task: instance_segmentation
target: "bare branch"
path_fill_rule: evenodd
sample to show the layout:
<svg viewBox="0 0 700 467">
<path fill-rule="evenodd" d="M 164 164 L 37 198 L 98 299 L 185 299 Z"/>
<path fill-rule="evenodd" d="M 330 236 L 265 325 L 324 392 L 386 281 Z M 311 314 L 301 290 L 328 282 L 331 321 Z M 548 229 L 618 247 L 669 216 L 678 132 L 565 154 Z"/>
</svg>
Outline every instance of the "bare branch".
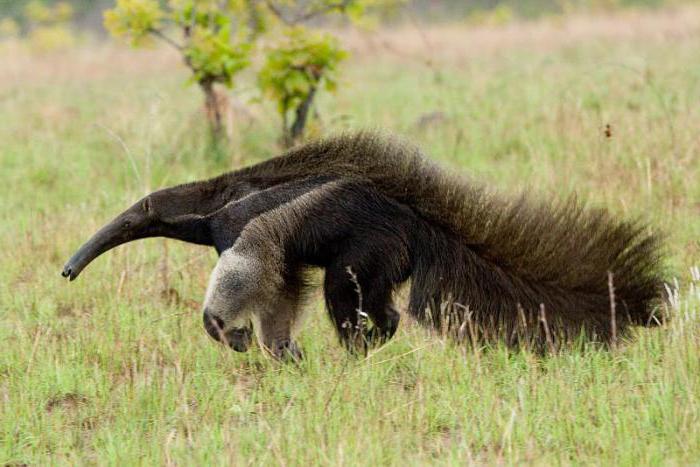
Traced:
<svg viewBox="0 0 700 467">
<path fill-rule="evenodd" d="M 613 280 L 613 276 L 612 272 L 608 272 L 608 283 L 610 304 L 611 318 L 611 342 L 614 349 L 617 345 L 617 337 L 616 314 L 616 301 L 614 285 Z"/>
<path fill-rule="evenodd" d="M 179 51 L 183 51 L 184 47 L 171 38 L 166 35 L 160 30 L 153 28 L 148 30 L 148 32 L 162 40 Z"/>
<path fill-rule="evenodd" d="M 265 0 L 265 3 L 269 10 L 281 21 L 287 25 L 291 25 L 295 24 L 292 21 L 285 17 L 285 16 L 279 8 L 270 0 Z"/>
<path fill-rule="evenodd" d="M 272 2 L 272 0 L 265 0 L 265 3 L 269 10 L 282 22 L 290 26 L 310 20 L 314 18 L 336 10 L 342 11 L 350 5 L 355 0 L 340 0 L 334 3 L 330 3 L 321 7 L 301 13 L 290 19 L 285 16 L 281 9 Z"/>
<path fill-rule="evenodd" d="M 316 17 L 330 12 L 334 10 L 338 10 L 342 11 L 351 4 L 353 0 L 341 0 L 337 2 L 329 4 L 317 9 L 313 9 L 305 13 L 300 15 L 295 18 L 295 23 L 307 21 Z"/>
</svg>

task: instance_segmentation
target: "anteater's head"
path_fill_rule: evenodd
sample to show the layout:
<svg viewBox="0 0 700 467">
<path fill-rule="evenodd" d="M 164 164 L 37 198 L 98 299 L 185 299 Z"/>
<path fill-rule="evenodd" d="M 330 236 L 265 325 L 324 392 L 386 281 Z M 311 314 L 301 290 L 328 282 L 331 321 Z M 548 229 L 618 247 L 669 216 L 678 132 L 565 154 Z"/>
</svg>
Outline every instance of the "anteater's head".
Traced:
<svg viewBox="0 0 700 467">
<path fill-rule="evenodd" d="M 203 234 L 198 223 L 203 217 L 202 213 L 217 208 L 212 206 L 211 200 L 187 185 L 158 191 L 148 195 L 120 214 L 96 233 L 70 258 L 63 268 L 62 275 L 73 281 L 89 263 L 103 253 L 121 244 L 135 240 L 149 237 L 164 236 L 178 238 L 198 243 L 206 243 L 206 238 L 200 238 Z"/>
</svg>

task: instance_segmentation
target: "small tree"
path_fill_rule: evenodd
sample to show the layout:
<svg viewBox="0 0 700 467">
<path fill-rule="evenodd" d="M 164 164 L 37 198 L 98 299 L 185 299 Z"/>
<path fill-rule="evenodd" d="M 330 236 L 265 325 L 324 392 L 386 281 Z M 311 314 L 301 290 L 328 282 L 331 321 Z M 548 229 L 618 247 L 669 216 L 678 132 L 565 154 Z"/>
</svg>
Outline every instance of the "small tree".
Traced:
<svg viewBox="0 0 700 467">
<path fill-rule="evenodd" d="M 127 38 L 133 47 L 146 44 L 149 38 L 157 38 L 164 41 L 181 53 L 184 62 L 192 72 L 191 81 L 197 83 L 204 94 L 206 112 L 214 139 L 218 139 L 222 136 L 223 124 L 223 100 L 218 95 L 216 83 L 230 88 L 234 87 L 234 76 L 249 65 L 249 53 L 252 45 L 244 39 L 240 33 L 236 36 L 234 32 L 239 25 L 235 15 L 245 11 L 241 2 L 231 1 L 224 2 L 200 0 L 171 0 L 164 9 L 156 0 L 117 0 L 116 8 L 105 12 L 105 26 L 114 36 Z M 172 29 L 181 31 L 181 39 L 175 40 L 168 35 Z"/>
<path fill-rule="evenodd" d="M 336 39 L 325 34 L 313 33 L 297 27 L 287 31 L 281 45 L 268 53 L 265 63 L 259 74 L 259 84 L 262 90 L 276 101 L 283 121 L 283 140 L 286 146 L 290 146 L 303 135 L 315 95 L 321 85 L 330 92 L 336 89 L 335 73 L 338 64 L 347 54 L 340 49 Z M 294 121 L 289 124 L 289 114 L 291 110 L 294 114 Z"/>
<path fill-rule="evenodd" d="M 284 123 L 283 141 L 288 145 L 302 137 L 314 98 L 321 87 L 331 90 L 335 88 L 335 73 L 337 65 L 345 56 L 337 41 L 329 34 L 318 34 L 301 27 L 301 23 L 333 13 L 345 14 L 354 21 L 367 17 L 368 8 L 386 5 L 394 5 L 404 0 L 172 0 L 166 3 L 156 0 L 117 0 L 115 8 L 105 12 L 105 25 L 114 36 L 128 39 L 133 46 L 140 46 L 152 38 L 162 40 L 180 52 L 184 62 L 192 72 L 192 82 L 196 82 L 204 93 L 206 110 L 215 140 L 222 136 L 222 99 L 217 95 L 216 84 L 232 88 L 237 74 L 250 65 L 253 51 L 267 53 L 258 81 L 263 94 L 276 100 Z M 261 35 L 283 30 L 286 43 L 275 49 L 254 47 Z M 288 116 L 292 111 L 296 116 L 290 126 Z M 170 35 L 179 30 L 180 38 L 175 39 Z"/>
</svg>

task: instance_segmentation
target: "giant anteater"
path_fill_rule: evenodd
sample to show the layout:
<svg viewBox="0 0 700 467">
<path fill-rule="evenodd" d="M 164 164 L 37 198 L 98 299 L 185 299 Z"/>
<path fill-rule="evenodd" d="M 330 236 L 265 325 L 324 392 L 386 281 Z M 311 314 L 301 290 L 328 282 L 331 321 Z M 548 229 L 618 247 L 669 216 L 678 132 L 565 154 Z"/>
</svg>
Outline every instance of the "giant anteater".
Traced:
<svg viewBox="0 0 700 467">
<path fill-rule="evenodd" d="M 410 279 L 409 313 L 423 323 L 455 336 L 478 341 L 502 339 L 511 344 L 529 343 L 540 349 L 580 336 L 606 343 L 633 325 L 651 325 L 658 322 L 654 314 L 662 288 L 660 237 L 640 222 L 615 220 L 606 210 L 584 208 L 574 198 L 551 206 L 525 195 L 509 199 L 433 165 L 415 147 L 367 131 L 310 143 L 278 157 L 211 179 L 164 189 L 146 196 L 96 233 L 66 264 L 62 274 L 72 280 L 96 257 L 119 244 L 146 237 L 162 236 L 215 247 L 220 256 L 211 278 L 204 304 L 204 326 L 211 336 L 242 352 L 249 346 L 251 321 L 263 345 L 276 356 L 300 355 L 291 335 L 307 288 L 306 271 L 312 267 L 325 268 L 324 290 L 327 307 L 342 342 L 352 351 L 391 339 L 400 318 L 391 301 L 396 287 Z"/>
</svg>

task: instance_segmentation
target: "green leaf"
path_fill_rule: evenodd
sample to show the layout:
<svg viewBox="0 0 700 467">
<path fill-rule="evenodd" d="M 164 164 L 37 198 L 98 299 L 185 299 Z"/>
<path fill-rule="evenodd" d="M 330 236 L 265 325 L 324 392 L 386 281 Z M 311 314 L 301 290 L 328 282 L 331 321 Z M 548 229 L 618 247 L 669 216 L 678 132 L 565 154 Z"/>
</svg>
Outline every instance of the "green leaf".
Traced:
<svg viewBox="0 0 700 467">
<path fill-rule="evenodd" d="M 128 39 L 132 45 L 137 45 L 141 44 L 146 36 L 153 30 L 160 29 L 161 25 L 160 23 L 165 15 L 156 0 L 117 0 L 116 7 L 110 10 L 105 11 L 104 16 L 104 24 L 107 30 L 115 37 L 124 37 Z"/>
<path fill-rule="evenodd" d="M 311 91 L 318 88 L 322 80 L 326 80 L 325 88 L 332 91 L 337 87 L 333 76 L 339 62 L 345 58 L 346 54 L 340 47 L 336 39 L 327 34 L 315 33 L 298 27 L 287 30 L 279 47 L 268 50 L 265 62 L 258 76 L 258 83 L 264 94 L 277 101 L 279 109 L 288 109 L 305 101 Z"/>
</svg>

